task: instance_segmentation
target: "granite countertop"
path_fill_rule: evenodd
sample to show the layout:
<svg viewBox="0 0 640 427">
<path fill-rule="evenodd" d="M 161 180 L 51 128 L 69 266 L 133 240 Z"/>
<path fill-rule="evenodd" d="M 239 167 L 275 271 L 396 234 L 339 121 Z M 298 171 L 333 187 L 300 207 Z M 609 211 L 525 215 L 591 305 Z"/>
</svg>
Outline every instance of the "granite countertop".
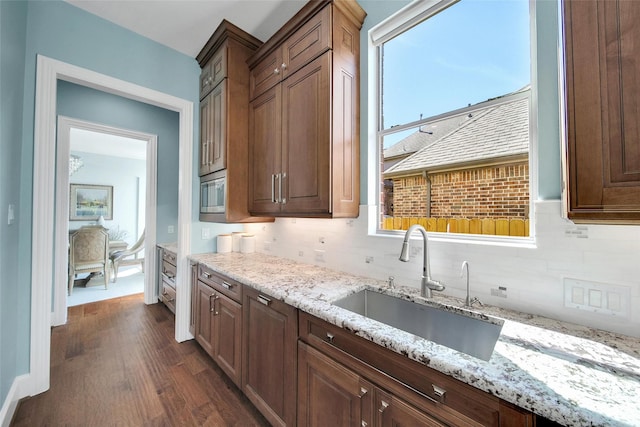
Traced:
<svg viewBox="0 0 640 427">
<path fill-rule="evenodd" d="M 259 253 L 248 254 L 231 253 L 227 254 L 199 254 L 188 257 L 244 284 L 338 326 L 347 328 L 358 335 L 468 384 L 549 419 L 568 426 L 640 426 L 640 339 L 489 306 L 473 307 L 473 313 L 461 308 L 463 302 L 452 297 L 440 296 L 427 300 L 420 298 L 417 289 L 398 286 L 392 290 L 385 281 L 362 277 Z M 489 316 L 504 322 L 501 333 L 490 359 L 484 361 L 332 305 L 333 301 L 363 289 L 370 289 L 390 294 L 403 294 L 405 299 L 415 300 L 479 318 Z"/>
<path fill-rule="evenodd" d="M 173 254 L 177 254 L 178 251 L 176 242 L 173 242 L 169 243 L 157 243 L 156 246 L 163 248 L 163 249 L 173 253 Z"/>
</svg>

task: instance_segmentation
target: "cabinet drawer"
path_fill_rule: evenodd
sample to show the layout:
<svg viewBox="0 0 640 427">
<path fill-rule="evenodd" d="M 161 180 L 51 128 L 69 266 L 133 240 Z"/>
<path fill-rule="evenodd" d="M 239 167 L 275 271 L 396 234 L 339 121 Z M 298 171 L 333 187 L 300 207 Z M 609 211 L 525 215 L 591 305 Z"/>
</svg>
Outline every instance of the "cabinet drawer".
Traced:
<svg viewBox="0 0 640 427">
<path fill-rule="evenodd" d="M 175 281 L 176 271 L 176 266 L 164 260 L 163 259 L 162 266 L 162 272 L 163 276 L 166 276 L 162 279 L 167 279 L 171 281 Z"/>
<path fill-rule="evenodd" d="M 202 99 L 227 76 L 227 46 L 223 45 L 216 54 L 202 69 L 200 76 L 200 99 Z"/>
<path fill-rule="evenodd" d="M 284 42 L 282 46 L 282 64 L 284 64 L 282 72 L 282 78 L 284 79 L 323 53 L 331 48 L 331 7 L 327 6 L 316 14 Z"/>
<path fill-rule="evenodd" d="M 225 295 L 238 303 L 242 303 L 242 285 L 238 282 L 216 272 L 202 264 L 198 264 L 198 279 L 213 288 L 217 291 Z"/>
<path fill-rule="evenodd" d="M 427 404 L 435 411 L 444 410 L 442 417 L 452 410 L 484 426 L 498 426 L 500 417 L 499 399 L 405 357 L 308 314 L 301 312 L 299 316 L 300 326 L 300 338 L 336 358 L 345 357 L 345 353 L 390 377 L 387 384 L 378 384 L 384 388 L 399 387 L 400 391 L 411 404 L 419 408 Z"/>
<path fill-rule="evenodd" d="M 171 264 L 175 266 L 176 264 L 176 259 L 177 257 L 175 253 L 168 251 L 165 249 L 162 251 L 163 255 L 163 261 L 166 261 Z"/>
<path fill-rule="evenodd" d="M 163 277 L 163 286 L 161 295 L 161 299 L 164 304 L 175 314 L 175 308 L 176 292 L 169 282 L 168 282 Z"/>
</svg>

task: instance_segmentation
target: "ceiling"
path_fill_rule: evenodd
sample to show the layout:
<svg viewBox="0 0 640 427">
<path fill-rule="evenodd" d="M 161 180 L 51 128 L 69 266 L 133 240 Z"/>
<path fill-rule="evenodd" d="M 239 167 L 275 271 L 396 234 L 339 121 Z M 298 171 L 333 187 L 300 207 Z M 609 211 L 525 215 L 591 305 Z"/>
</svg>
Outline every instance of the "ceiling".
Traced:
<svg viewBox="0 0 640 427">
<path fill-rule="evenodd" d="M 195 58 L 222 20 L 224 18 L 261 40 L 266 41 L 305 4 L 307 0 L 65 0 L 71 4 L 162 44 Z"/>
<path fill-rule="evenodd" d="M 125 158 L 142 159 L 146 158 L 146 140 L 135 139 L 94 131 L 76 128 L 70 128 L 70 150 L 73 152 L 84 152 Z"/>
</svg>

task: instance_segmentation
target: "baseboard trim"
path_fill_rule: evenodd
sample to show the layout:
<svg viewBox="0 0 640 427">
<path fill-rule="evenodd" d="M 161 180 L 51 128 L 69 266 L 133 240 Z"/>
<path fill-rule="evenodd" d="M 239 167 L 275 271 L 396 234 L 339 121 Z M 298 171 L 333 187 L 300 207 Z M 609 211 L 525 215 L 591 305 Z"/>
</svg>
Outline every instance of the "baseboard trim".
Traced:
<svg viewBox="0 0 640 427">
<path fill-rule="evenodd" d="M 29 379 L 29 374 L 27 374 L 16 377 L 0 410 L 0 426 L 5 427 L 9 426 L 15 413 L 19 400 L 27 396 L 28 395 L 27 391 Z"/>
</svg>

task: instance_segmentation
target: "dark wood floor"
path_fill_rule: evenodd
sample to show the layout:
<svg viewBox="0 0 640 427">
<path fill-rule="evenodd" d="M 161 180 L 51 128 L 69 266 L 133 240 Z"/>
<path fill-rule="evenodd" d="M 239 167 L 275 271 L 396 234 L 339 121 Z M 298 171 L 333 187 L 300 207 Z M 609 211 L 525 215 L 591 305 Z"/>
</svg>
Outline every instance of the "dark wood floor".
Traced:
<svg viewBox="0 0 640 427">
<path fill-rule="evenodd" d="M 22 401 L 15 414 L 12 426 L 264 426 L 269 426 L 266 421 L 193 339 L 183 343 L 177 343 L 174 338 L 174 317 L 163 304 L 148 305 L 143 304 L 143 295 L 131 296 L 69 308 L 68 324 L 52 329 L 51 366 L 51 388 L 46 392 Z"/>
</svg>

